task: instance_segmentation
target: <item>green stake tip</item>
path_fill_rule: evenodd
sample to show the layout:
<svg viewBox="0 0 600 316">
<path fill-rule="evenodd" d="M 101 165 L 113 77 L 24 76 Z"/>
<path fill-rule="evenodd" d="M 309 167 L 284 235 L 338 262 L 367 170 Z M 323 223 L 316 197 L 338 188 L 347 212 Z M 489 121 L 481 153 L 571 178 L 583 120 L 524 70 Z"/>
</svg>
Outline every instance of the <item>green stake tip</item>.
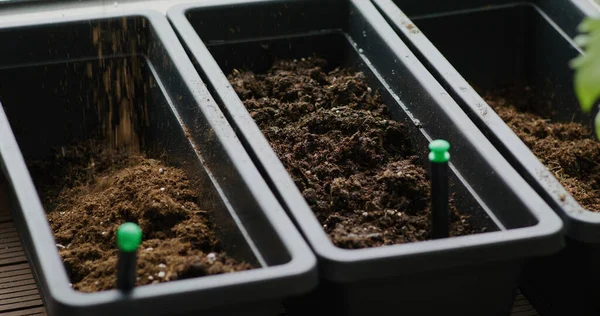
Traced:
<svg viewBox="0 0 600 316">
<path fill-rule="evenodd" d="M 448 151 L 450 147 L 450 143 L 445 140 L 437 139 L 430 142 L 429 147 L 430 150 L 429 159 L 431 162 L 440 163 L 446 162 L 450 159 L 450 155 Z"/>
<path fill-rule="evenodd" d="M 142 240 L 142 230 L 137 224 L 128 222 L 121 225 L 118 229 L 116 233 L 116 238 L 118 247 L 121 251 L 126 252 L 132 252 L 136 251 Z"/>
</svg>

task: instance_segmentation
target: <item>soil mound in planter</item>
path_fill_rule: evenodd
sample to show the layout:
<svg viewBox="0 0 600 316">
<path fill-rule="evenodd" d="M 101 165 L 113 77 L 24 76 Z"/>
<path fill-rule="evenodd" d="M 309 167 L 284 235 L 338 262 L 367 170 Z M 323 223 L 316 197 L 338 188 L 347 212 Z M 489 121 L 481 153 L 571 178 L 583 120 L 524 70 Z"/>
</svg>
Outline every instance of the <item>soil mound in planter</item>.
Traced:
<svg viewBox="0 0 600 316">
<path fill-rule="evenodd" d="M 430 184 L 428 178 L 428 170 L 419 165 L 410 143 L 407 127 L 391 118 L 377 91 L 369 87 L 362 72 L 339 68 L 326 72 L 327 60 L 313 57 L 299 60 L 279 60 L 264 74 L 235 70 L 229 76 L 229 80 L 277 154 L 335 245 L 344 248 L 363 248 L 426 240 L 430 238 L 429 209 Z M 451 236 L 475 233 L 466 215 L 459 215 L 451 200 Z"/>
<path fill-rule="evenodd" d="M 550 118 L 551 109 L 546 102 L 531 89 L 511 87 L 488 92 L 483 96 L 486 101 L 548 168 L 571 195 L 585 208 L 591 211 L 600 212 L 600 144 L 595 138 L 591 129 L 579 123 L 572 122 L 568 123 L 552 122 Z"/>
<path fill-rule="evenodd" d="M 30 168 L 47 211 L 47 215 L 62 258 L 75 289 L 85 292 L 93 292 L 115 288 L 117 255 L 115 233 L 119 225 L 127 221 L 138 223 L 143 231 L 143 242 L 138 252 L 138 285 L 251 269 L 249 264 L 237 261 L 222 253 L 220 243 L 213 232 L 214 228 L 207 212 L 196 204 L 198 196 L 183 171 L 166 165 L 160 161 L 147 158 L 124 147 L 120 149 L 110 149 L 101 143 L 91 141 L 58 150 L 54 161 L 37 162 Z"/>
</svg>

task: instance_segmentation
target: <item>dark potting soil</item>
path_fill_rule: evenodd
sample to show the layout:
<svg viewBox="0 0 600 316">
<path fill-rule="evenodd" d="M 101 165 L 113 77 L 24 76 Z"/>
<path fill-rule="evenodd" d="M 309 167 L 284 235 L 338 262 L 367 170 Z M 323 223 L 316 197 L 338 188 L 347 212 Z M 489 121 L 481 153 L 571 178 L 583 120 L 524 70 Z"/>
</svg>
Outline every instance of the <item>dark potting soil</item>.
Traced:
<svg viewBox="0 0 600 316">
<path fill-rule="evenodd" d="M 277 154 L 335 245 L 344 248 L 362 248 L 426 240 L 430 238 L 430 186 L 427 169 L 421 166 L 409 140 L 407 126 L 392 120 L 377 91 L 369 86 L 362 72 L 338 68 L 326 73 L 327 61 L 315 57 L 298 60 L 282 60 L 277 62 L 264 74 L 235 70 L 229 76 L 229 80 Z M 451 200 L 451 236 L 474 234 L 467 216 L 459 213 Z"/>
<path fill-rule="evenodd" d="M 222 252 L 208 213 L 196 204 L 198 197 L 191 183 L 182 170 L 168 166 L 158 160 L 146 158 L 127 148 L 111 149 L 102 143 L 90 141 L 59 149 L 54 160 L 34 163 L 30 169 L 47 212 L 47 217 L 54 233 L 58 248 L 74 288 L 84 292 L 93 292 L 115 288 L 116 279 L 116 262 L 117 256 L 115 232 L 119 225 L 127 221 L 138 223 L 143 231 L 143 242 L 138 252 L 137 286 L 201 276 L 251 269 L 249 264 L 232 259 Z"/>
<path fill-rule="evenodd" d="M 551 109 L 546 102 L 531 89 L 510 87 L 488 92 L 483 97 L 498 114 L 549 169 L 572 196 L 585 208 L 591 211 L 600 212 L 600 148 L 600 143 L 595 138 L 592 129 L 579 123 L 571 122 L 567 123 L 553 122 L 549 119 Z"/>
</svg>

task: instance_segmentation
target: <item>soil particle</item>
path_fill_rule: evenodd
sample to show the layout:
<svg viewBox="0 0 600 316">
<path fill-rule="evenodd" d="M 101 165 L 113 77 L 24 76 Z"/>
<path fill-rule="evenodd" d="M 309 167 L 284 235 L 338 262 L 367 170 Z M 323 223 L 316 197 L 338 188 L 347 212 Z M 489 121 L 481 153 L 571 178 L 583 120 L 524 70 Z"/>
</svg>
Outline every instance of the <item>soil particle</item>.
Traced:
<svg viewBox="0 0 600 316">
<path fill-rule="evenodd" d="M 426 240 L 430 238 L 429 215 L 429 201 L 430 187 L 427 170 L 418 164 L 418 156 L 413 152 L 406 126 L 392 119 L 376 90 L 369 87 L 363 73 L 339 68 L 326 73 L 327 61 L 315 57 L 296 60 L 278 60 L 266 74 L 235 70 L 229 76 L 229 80 L 300 190 L 335 245 L 344 248 L 363 248 Z M 451 236 L 474 234 L 466 215 L 459 215 L 451 200 Z"/>
<path fill-rule="evenodd" d="M 73 288 L 85 292 L 93 292 L 114 288 L 116 281 L 116 249 L 115 232 L 119 225 L 127 221 L 135 222 L 142 228 L 144 240 L 138 252 L 138 276 L 137 285 L 142 285 L 214 274 L 218 274 L 253 268 L 249 264 L 234 260 L 221 251 L 221 244 L 213 232 L 215 228 L 211 222 L 208 213 L 196 204 L 198 198 L 190 182 L 182 170 L 168 166 L 158 160 L 146 158 L 128 147 L 115 149 L 106 148 L 104 143 L 91 141 L 57 149 L 56 159 L 44 162 L 36 162 L 30 168 L 47 211 L 47 215 L 57 243 L 57 247 L 73 284 Z M 54 170 L 51 174 L 46 170 Z"/>
<path fill-rule="evenodd" d="M 550 118 L 550 109 L 547 103 L 531 89 L 527 88 L 518 89 L 513 87 L 490 91 L 485 94 L 484 98 L 497 113 L 502 118 L 554 175 L 570 194 L 585 208 L 591 211 L 600 212 L 600 143 L 595 139 L 591 129 L 579 123 L 571 122 L 553 122 Z M 566 197 L 561 196 L 561 201 Z"/>
</svg>

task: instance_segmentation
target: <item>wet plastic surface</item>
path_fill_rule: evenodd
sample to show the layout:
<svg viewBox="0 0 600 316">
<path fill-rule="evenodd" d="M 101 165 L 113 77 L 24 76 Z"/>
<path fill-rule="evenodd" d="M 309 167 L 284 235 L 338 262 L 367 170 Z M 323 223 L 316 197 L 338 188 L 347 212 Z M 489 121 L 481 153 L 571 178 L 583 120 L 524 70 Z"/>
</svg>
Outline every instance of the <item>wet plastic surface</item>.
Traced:
<svg viewBox="0 0 600 316">
<path fill-rule="evenodd" d="M 316 285 L 316 261 L 314 255 L 263 180 L 217 105 L 203 85 L 165 17 L 159 13 L 143 11 L 124 16 L 119 15 L 85 16 L 60 20 L 34 21 L 0 29 L 0 39 L 9 45 L 0 50 L 0 101 L 3 107 L 0 118 L 2 169 L 9 183 L 14 202 L 14 217 L 49 315 L 187 315 L 191 312 L 207 315 L 279 315 L 282 298 L 308 291 Z M 94 44 L 93 28 L 104 34 L 124 32 L 124 37 L 101 36 L 102 54 L 106 58 L 119 59 L 129 64 L 134 57 L 142 60 L 143 87 L 139 87 L 136 102 L 147 104 L 148 125 L 141 129 L 142 148 L 151 158 L 166 155 L 168 163 L 183 169 L 202 194 L 201 206 L 210 211 L 213 219 L 220 227 L 219 235 L 228 253 L 234 257 L 255 263 L 259 267 L 253 270 L 138 287 L 128 296 L 114 290 L 92 293 L 82 293 L 71 289 L 67 275 L 57 251 L 44 211 L 24 161 L 42 158 L 51 153 L 51 148 L 94 136 L 100 124 L 94 98 L 110 99 L 118 105 L 118 93 L 111 94 L 94 88 L 102 85 L 103 76 L 97 73 L 99 48 Z"/>
<path fill-rule="evenodd" d="M 464 113 L 400 40 L 369 1 L 265 1 L 241 2 L 237 1 L 215 1 L 205 4 L 179 6 L 169 11 L 168 15 L 203 78 L 274 191 L 319 258 L 320 287 L 310 295 L 290 301 L 287 307 L 290 315 L 305 315 L 316 311 L 333 312 L 337 315 L 361 315 L 399 313 L 410 313 L 422 315 L 456 314 L 465 315 L 507 315 L 510 311 L 517 280 L 523 262 L 532 257 L 555 252 L 562 246 L 561 221 L 509 165 L 477 129 Z M 413 126 L 411 138 L 419 147 L 426 167 L 427 142 L 435 138 L 445 138 L 452 144 L 451 189 L 462 203 L 460 209 L 473 215 L 490 232 L 475 235 L 367 249 L 349 250 L 334 247 L 287 172 L 250 116 L 225 76 L 235 68 L 265 71 L 276 58 L 299 58 L 317 53 L 340 66 L 350 66 L 364 71 L 371 87 L 379 90 L 395 119 L 406 122 Z"/>
<path fill-rule="evenodd" d="M 581 53 L 570 39 L 577 35 L 577 26 L 585 15 L 595 15 L 589 4 L 582 1 L 494 1 L 499 5 L 492 5 L 487 1 L 470 1 L 457 11 L 442 1 L 425 4 L 409 1 L 373 0 L 399 34 L 411 47 L 484 133 L 531 185 L 564 220 L 567 239 L 567 247 L 555 256 L 535 260 L 528 265 L 524 275 L 522 290 L 542 315 L 598 315 L 600 306 L 596 299 L 600 293 L 597 287 L 600 277 L 597 267 L 600 262 L 600 214 L 583 209 L 566 191 L 558 181 L 472 88 L 467 81 L 484 89 L 493 88 L 505 84 L 527 85 L 553 103 L 553 121 L 575 121 L 590 124 L 593 117 L 582 114 L 575 96 L 572 82 L 573 72 L 568 65 L 570 60 Z"/>
</svg>

